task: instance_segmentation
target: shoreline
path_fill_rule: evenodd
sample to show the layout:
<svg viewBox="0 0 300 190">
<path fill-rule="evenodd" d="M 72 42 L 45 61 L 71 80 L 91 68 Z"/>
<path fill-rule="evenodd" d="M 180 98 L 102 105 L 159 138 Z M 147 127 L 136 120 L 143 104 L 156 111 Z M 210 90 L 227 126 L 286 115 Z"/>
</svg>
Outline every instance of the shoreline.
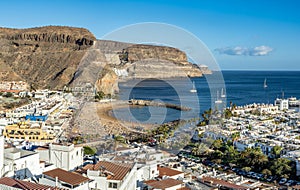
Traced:
<svg viewBox="0 0 300 190">
<path fill-rule="evenodd" d="M 97 112 L 100 122 L 107 134 L 120 134 L 133 132 L 134 133 L 144 133 L 148 130 L 153 128 L 154 127 L 158 125 L 156 124 L 150 124 L 132 122 L 121 120 L 118 119 L 113 116 L 112 117 L 111 111 L 114 109 L 118 109 L 125 108 L 133 105 L 131 105 L 125 101 L 119 100 L 112 102 L 100 103 L 96 103 Z"/>
</svg>

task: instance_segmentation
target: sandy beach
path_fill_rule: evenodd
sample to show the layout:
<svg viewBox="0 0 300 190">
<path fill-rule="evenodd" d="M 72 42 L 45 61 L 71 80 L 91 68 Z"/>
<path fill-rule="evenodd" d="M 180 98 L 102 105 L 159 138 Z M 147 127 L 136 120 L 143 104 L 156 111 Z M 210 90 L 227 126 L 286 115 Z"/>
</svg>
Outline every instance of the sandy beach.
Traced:
<svg viewBox="0 0 300 190">
<path fill-rule="evenodd" d="M 142 129 L 145 131 L 154 127 L 154 124 L 147 124 L 135 123 L 126 121 L 122 121 L 117 119 L 113 117 L 111 113 L 113 109 L 118 109 L 123 108 L 129 106 L 133 106 L 126 103 L 128 102 L 122 101 L 113 101 L 111 102 L 101 103 L 97 103 L 97 114 L 99 118 L 100 122 L 104 129 L 107 134 L 120 134 L 132 132 L 136 132 L 140 133 L 144 131 L 140 130 Z"/>
<path fill-rule="evenodd" d="M 75 120 L 75 124 L 72 130 L 74 133 L 89 134 L 97 134 L 101 136 L 112 134 L 120 134 L 139 133 L 143 133 L 148 130 L 154 127 L 154 124 L 144 124 L 125 121 L 118 120 L 117 118 L 113 117 L 111 113 L 113 109 L 118 109 L 123 108 L 129 106 L 133 106 L 128 104 L 128 102 L 124 101 L 116 100 L 118 101 L 104 102 L 88 102 L 84 104 L 80 111 L 77 115 Z"/>
</svg>

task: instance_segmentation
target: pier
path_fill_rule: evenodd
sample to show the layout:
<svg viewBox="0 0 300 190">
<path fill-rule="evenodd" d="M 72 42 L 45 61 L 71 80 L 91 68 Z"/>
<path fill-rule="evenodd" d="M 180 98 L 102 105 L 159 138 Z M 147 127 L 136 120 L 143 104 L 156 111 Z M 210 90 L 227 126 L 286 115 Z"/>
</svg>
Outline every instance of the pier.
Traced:
<svg viewBox="0 0 300 190">
<path fill-rule="evenodd" d="M 169 103 L 155 102 L 157 101 L 147 100 L 135 99 L 131 99 L 130 101 L 129 99 L 129 104 L 133 105 L 144 106 L 149 106 L 164 107 L 178 110 L 183 111 L 190 111 L 191 109 L 191 108 L 179 105 Z"/>
</svg>

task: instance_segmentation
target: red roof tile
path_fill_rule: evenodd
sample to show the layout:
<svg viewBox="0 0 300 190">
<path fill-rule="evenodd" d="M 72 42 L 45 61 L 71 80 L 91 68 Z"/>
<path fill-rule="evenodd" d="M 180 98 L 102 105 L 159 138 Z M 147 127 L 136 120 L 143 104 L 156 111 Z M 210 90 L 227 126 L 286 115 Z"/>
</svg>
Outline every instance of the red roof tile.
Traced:
<svg viewBox="0 0 300 190">
<path fill-rule="evenodd" d="M 45 175 L 55 179 L 57 176 L 59 181 L 62 181 L 72 185 L 78 185 L 85 182 L 89 181 L 89 178 L 83 176 L 79 174 L 74 172 L 71 172 L 58 168 L 42 173 Z"/>
<path fill-rule="evenodd" d="M 159 177 L 162 178 L 164 176 L 171 176 L 169 177 L 181 174 L 183 174 L 183 172 L 169 168 L 165 167 L 160 167 L 158 166 L 157 168 L 159 172 Z"/>
<path fill-rule="evenodd" d="M 178 189 L 176 190 L 192 190 L 190 188 L 186 187 L 182 187 Z"/>
<path fill-rule="evenodd" d="M 47 185 L 43 185 L 30 182 L 26 181 L 18 180 L 6 177 L 2 177 L 4 178 L 0 178 L 0 184 L 1 184 L 12 187 L 19 188 L 20 188 L 24 190 L 57 190 L 61 189 L 62 190 L 61 188 L 53 187 Z"/>
<path fill-rule="evenodd" d="M 94 165 L 93 164 L 89 164 L 82 168 L 85 170 L 104 170 L 108 171 L 114 175 L 108 175 L 107 178 L 113 180 L 123 180 L 126 175 L 130 172 L 133 166 L 133 164 L 120 163 L 116 162 L 100 161 Z"/>
<path fill-rule="evenodd" d="M 0 92 L 5 92 L 18 93 L 22 91 L 20 90 L 12 90 L 0 89 Z"/>
<path fill-rule="evenodd" d="M 227 181 L 225 181 L 223 180 L 210 177 L 204 177 L 203 176 L 202 181 L 208 183 L 212 183 L 214 185 L 218 185 L 229 188 L 234 189 L 245 190 L 249 188 L 243 186 L 234 184 Z"/>
<path fill-rule="evenodd" d="M 150 181 L 145 181 L 144 183 L 156 189 L 164 189 L 168 188 L 182 184 L 183 184 L 183 181 L 177 180 L 171 178 L 167 178 L 169 179 L 166 179 L 158 181 L 148 180 Z"/>
</svg>

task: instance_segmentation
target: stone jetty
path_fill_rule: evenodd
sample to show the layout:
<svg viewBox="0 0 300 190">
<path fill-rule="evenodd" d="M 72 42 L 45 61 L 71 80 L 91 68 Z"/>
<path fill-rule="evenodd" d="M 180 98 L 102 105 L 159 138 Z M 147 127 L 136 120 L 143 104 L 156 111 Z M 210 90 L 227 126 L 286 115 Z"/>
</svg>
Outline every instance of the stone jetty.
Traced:
<svg viewBox="0 0 300 190">
<path fill-rule="evenodd" d="M 149 100 L 134 99 L 130 99 L 132 100 L 129 100 L 129 104 L 133 105 L 144 106 L 149 106 L 164 107 L 178 110 L 183 111 L 190 111 L 191 109 L 191 108 L 179 105 L 168 103 L 160 102 Z"/>
</svg>

